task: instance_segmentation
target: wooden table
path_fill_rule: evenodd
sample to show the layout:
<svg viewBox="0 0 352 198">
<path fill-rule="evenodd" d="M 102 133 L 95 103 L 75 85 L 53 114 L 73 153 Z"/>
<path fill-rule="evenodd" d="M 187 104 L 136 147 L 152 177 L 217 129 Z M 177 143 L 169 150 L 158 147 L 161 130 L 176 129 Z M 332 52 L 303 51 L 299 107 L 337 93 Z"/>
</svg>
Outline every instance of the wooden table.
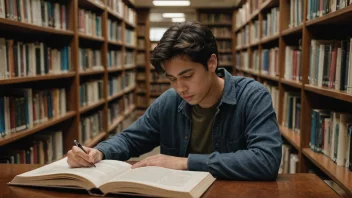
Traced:
<svg viewBox="0 0 352 198">
<path fill-rule="evenodd" d="M 229 197 L 244 198 L 267 197 L 274 198 L 278 197 L 291 198 L 297 197 L 299 198 L 318 197 L 316 198 L 325 197 L 333 198 L 335 197 L 339 197 L 332 189 L 315 175 L 313 174 L 296 174 L 292 175 L 279 175 L 277 181 L 271 182 L 259 182 L 237 181 L 232 181 L 216 180 L 210 188 L 205 193 L 202 197 Z M 74 191 L 53 189 L 22 187 L 8 186 L 7 183 L 13 179 L 15 175 L 40 167 L 42 165 L 14 165 L 0 164 L 0 198 L 10 197 L 12 198 L 23 197 L 27 198 L 68 197 L 80 198 L 83 197 L 92 197 L 85 191 Z"/>
</svg>

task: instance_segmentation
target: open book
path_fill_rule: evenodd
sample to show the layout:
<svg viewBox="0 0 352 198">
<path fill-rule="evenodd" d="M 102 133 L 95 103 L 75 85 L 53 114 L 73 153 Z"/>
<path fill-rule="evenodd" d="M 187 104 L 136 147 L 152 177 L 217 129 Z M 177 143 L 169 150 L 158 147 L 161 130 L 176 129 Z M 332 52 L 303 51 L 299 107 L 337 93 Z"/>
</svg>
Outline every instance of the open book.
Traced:
<svg viewBox="0 0 352 198">
<path fill-rule="evenodd" d="M 87 189 L 90 194 L 101 194 L 105 195 L 109 193 L 114 194 L 128 194 L 148 196 L 177 197 L 200 197 L 216 179 L 210 173 L 206 172 L 186 171 L 176 170 L 153 166 L 131 169 L 131 165 L 125 162 L 112 160 L 103 160 L 95 164 L 97 168 L 70 168 L 66 158 L 60 160 L 31 171 L 18 175 L 8 184 L 11 185 L 35 186 L 46 187 L 73 188 Z"/>
</svg>

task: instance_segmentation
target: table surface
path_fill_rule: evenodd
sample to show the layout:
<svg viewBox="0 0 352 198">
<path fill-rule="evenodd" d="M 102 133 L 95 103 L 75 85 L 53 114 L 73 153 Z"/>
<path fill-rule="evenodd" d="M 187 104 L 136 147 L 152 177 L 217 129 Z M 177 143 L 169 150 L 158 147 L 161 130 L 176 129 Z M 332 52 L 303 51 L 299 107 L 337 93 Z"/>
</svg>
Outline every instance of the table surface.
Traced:
<svg viewBox="0 0 352 198">
<path fill-rule="evenodd" d="M 272 198 L 281 197 L 289 198 L 328 197 L 330 198 L 339 197 L 333 190 L 318 177 L 314 174 L 303 173 L 299 174 L 285 174 L 279 175 L 277 180 L 268 182 L 256 181 L 234 181 L 216 180 L 204 194 L 203 197 L 234 197 L 239 198 L 268 197 Z M 15 198 L 20 197 L 30 198 L 53 197 L 72 197 L 76 198 L 85 197 L 95 197 L 90 195 L 85 191 L 77 191 L 57 189 L 53 190 L 53 189 L 11 186 L 7 185 L 15 176 L 24 172 L 40 167 L 41 165 L 24 164 L 19 165 L 0 164 L 0 198 L 7 197 Z"/>
</svg>

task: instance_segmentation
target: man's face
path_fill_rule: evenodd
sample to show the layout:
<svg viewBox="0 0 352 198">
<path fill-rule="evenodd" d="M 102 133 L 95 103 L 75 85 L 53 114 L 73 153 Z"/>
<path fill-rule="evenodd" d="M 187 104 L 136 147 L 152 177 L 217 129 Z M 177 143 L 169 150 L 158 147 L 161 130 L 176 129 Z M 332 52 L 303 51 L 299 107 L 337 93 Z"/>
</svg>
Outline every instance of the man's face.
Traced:
<svg viewBox="0 0 352 198">
<path fill-rule="evenodd" d="M 209 90 L 212 83 L 212 73 L 210 70 L 206 70 L 202 64 L 193 62 L 186 57 L 174 57 L 173 59 L 164 62 L 165 75 L 170 79 L 171 85 L 184 100 L 192 105 L 200 104 L 207 95 Z"/>
</svg>

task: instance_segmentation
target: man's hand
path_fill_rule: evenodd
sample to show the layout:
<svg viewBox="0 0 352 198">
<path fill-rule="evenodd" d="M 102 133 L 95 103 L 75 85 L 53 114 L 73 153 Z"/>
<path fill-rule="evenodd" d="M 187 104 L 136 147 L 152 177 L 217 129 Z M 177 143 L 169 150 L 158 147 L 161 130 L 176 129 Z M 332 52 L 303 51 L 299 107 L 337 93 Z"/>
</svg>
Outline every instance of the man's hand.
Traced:
<svg viewBox="0 0 352 198">
<path fill-rule="evenodd" d="M 73 146 L 71 150 L 67 152 L 67 163 L 68 163 L 70 167 L 74 168 L 81 167 L 89 167 L 93 166 L 89 163 L 93 163 L 94 164 L 102 160 L 103 156 L 103 153 L 98 150 L 93 148 L 83 147 L 88 154 L 85 154 L 79 147 L 75 146 Z"/>
<path fill-rule="evenodd" d="M 158 155 L 151 156 L 144 159 L 136 163 L 131 167 L 133 168 L 137 168 L 147 166 L 156 166 L 173 169 L 180 170 L 186 170 L 188 169 L 187 164 L 188 158 L 184 158 L 171 156 L 160 154 L 156 154 Z"/>
</svg>

